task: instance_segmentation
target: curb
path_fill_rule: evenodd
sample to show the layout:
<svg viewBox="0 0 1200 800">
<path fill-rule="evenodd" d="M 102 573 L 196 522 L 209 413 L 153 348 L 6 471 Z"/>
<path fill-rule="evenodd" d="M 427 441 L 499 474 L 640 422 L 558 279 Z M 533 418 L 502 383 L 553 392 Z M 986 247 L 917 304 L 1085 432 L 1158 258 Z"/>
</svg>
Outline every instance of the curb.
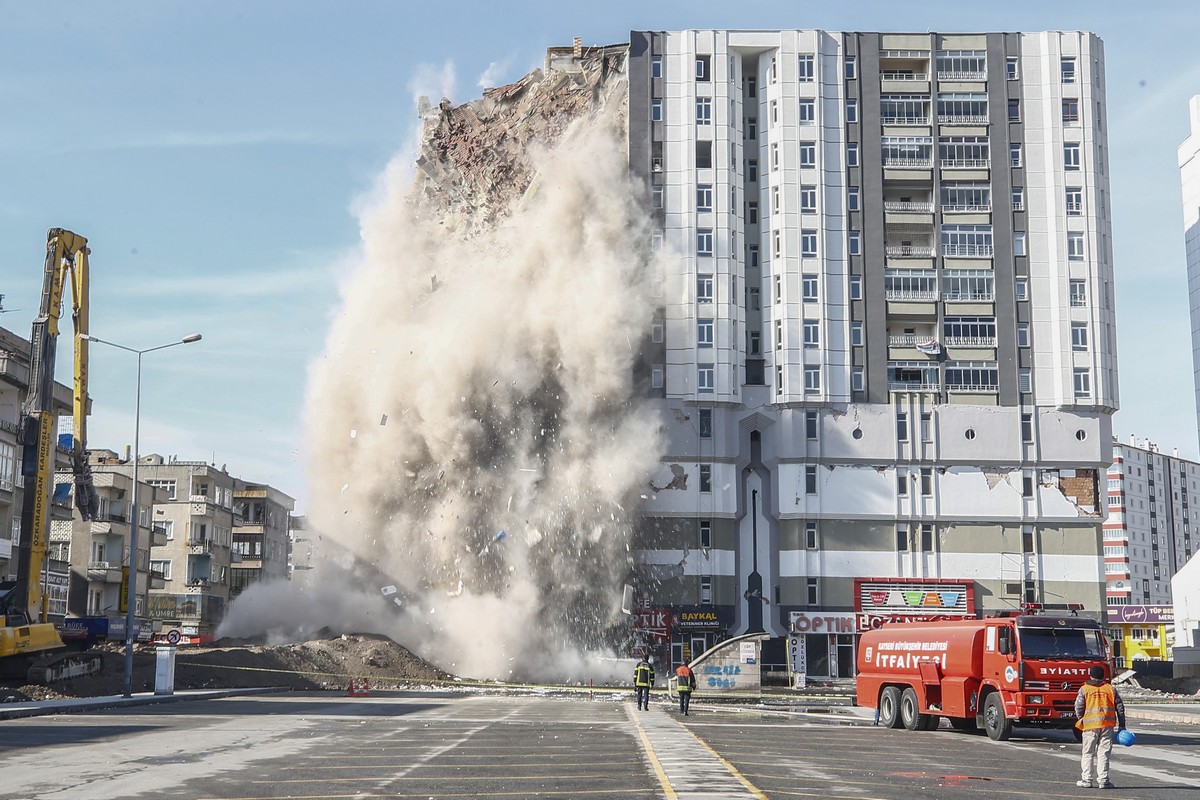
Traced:
<svg viewBox="0 0 1200 800">
<path fill-rule="evenodd" d="M 1195 710 L 1190 712 L 1184 711 L 1173 711 L 1161 709 L 1145 709 L 1127 704 L 1125 716 L 1129 720 L 1150 721 L 1200 725 L 1200 707 L 1192 706 Z"/>
<path fill-rule="evenodd" d="M 135 694 L 131 697 L 109 696 L 94 698 L 76 698 L 65 700 L 38 701 L 0 705 L 0 720 L 5 720 L 40 716 L 75 713 L 196 700 L 218 699 L 235 696 L 289 692 L 293 690 L 287 687 L 263 687 L 259 688 L 216 690 L 187 690 L 171 694 L 157 694 L 151 693 Z"/>
</svg>

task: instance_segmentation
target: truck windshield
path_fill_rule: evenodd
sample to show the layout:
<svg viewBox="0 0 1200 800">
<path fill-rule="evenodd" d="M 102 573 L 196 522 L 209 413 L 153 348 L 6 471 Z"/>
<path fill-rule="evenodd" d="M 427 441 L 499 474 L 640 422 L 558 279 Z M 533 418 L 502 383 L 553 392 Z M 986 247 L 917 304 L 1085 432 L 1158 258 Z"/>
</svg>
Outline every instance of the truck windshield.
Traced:
<svg viewBox="0 0 1200 800">
<path fill-rule="evenodd" d="M 1045 628 L 1022 627 L 1018 629 L 1021 654 L 1024 658 L 1044 659 L 1061 658 L 1104 658 L 1105 654 L 1100 632 L 1093 629 Z"/>
</svg>

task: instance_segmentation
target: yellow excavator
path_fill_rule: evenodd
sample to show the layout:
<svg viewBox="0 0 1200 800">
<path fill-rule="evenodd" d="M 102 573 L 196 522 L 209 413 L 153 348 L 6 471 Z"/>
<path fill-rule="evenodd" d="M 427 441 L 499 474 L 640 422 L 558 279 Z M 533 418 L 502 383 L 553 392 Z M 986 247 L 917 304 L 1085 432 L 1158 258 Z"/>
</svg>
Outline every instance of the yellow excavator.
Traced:
<svg viewBox="0 0 1200 800">
<path fill-rule="evenodd" d="M 86 452 L 88 341 L 88 250 L 86 238 L 60 228 L 49 229 L 40 310 L 32 326 L 29 387 L 22 411 L 19 434 L 23 450 L 21 467 L 25 485 L 16 581 L 0 582 L 0 675 L 42 684 L 98 672 L 102 665 L 100 654 L 69 650 L 49 618 L 49 599 L 42 587 L 43 572 L 49 569 L 47 561 L 50 515 L 57 450 L 57 415 L 53 395 L 56 350 L 65 284 L 70 283 L 74 334 L 73 433 L 70 453 L 76 504 L 84 521 L 96 519 L 99 505 Z"/>
</svg>

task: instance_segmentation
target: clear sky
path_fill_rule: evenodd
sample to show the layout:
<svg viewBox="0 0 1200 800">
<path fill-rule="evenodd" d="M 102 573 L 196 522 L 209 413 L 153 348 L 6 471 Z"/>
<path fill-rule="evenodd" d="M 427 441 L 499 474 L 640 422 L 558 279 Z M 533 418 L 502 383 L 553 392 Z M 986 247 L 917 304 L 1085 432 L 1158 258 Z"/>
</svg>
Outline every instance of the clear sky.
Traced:
<svg viewBox="0 0 1200 800">
<path fill-rule="evenodd" d="M 46 228 L 65 227 L 89 238 L 92 249 L 91 333 L 141 350 L 199 331 L 205 340 L 143 358 L 141 451 L 225 464 L 236 477 L 269 483 L 304 502 L 302 409 L 308 364 L 319 356 L 338 298 L 338 282 L 353 262 L 359 238 L 356 211 L 392 157 L 408 148 L 415 134 L 415 95 L 448 93 L 458 103 L 479 96 L 481 80 L 503 85 L 541 64 L 546 46 L 626 42 L 630 29 L 779 28 L 879 31 L 1091 30 L 1105 41 L 1122 409 L 1114 426 L 1123 441 L 1132 433 L 1193 459 L 1198 457 L 1177 150 L 1188 133 L 1188 98 L 1200 92 L 1200 4 L 1005 2 L 705 2 L 424 2 L 261 0 L 63 2 L 0 0 L 0 293 L 5 295 L 0 325 L 27 337 L 38 304 Z M 134 356 L 96 344 L 92 349 L 90 446 L 120 449 L 133 442 Z M 58 378 L 70 382 L 69 357 L 63 347 Z"/>
</svg>

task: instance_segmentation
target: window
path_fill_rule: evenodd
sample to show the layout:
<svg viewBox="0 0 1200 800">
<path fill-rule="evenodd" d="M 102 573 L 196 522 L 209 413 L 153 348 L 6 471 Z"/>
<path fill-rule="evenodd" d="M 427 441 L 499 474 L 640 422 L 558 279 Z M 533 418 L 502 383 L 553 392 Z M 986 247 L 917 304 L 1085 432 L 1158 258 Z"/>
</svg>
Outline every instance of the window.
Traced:
<svg viewBox="0 0 1200 800">
<path fill-rule="evenodd" d="M 700 319 L 698 322 L 697 345 L 700 348 L 712 348 L 714 343 L 713 341 L 714 333 L 714 321 L 711 319 Z"/>
<path fill-rule="evenodd" d="M 753 118 L 747 118 L 745 129 L 746 139 L 751 140 L 755 140 L 757 137 L 757 120 Z"/>
<path fill-rule="evenodd" d="M 943 136 L 938 138 L 938 156 L 941 167 L 948 169 L 978 169 L 990 167 L 990 141 L 988 136 L 974 136 Z"/>
<path fill-rule="evenodd" d="M 747 331 L 747 351 L 748 355 L 753 356 L 761 355 L 761 332 L 755 331 Z"/>
<path fill-rule="evenodd" d="M 925 443 L 932 443 L 932 413 L 922 413 L 920 416 L 920 427 L 921 441 Z"/>
<path fill-rule="evenodd" d="M 1082 279 L 1071 279 L 1069 282 L 1069 303 L 1071 307 L 1085 307 L 1087 304 L 1087 292 L 1086 281 Z"/>
<path fill-rule="evenodd" d="M 854 56 L 846 56 L 844 62 L 844 76 L 846 80 L 853 80 L 857 78 L 856 59 Z"/>
<path fill-rule="evenodd" d="M 1030 369 L 1026 368 L 1022 368 L 1018 374 L 1018 391 L 1027 394 L 1032 391 L 1032 374 Z"/>
<path fill-rule="evenodd" d="M 663 57 L 660 55 L 651 56 L 651 78 L 663 78 Z"/>
<path fill-rule="evenodd" d="M 697 184 L 697 212 L 709 212 L 713 210 L 713 188 L 711 184 Z"/>
<path fill-rule="evenodd" d="M 1078 352 L 1086 352 L 1088 349 L 1088 323 L 1073 322 L 1071 328 L 1072 350 Z"/>
<path fill-rule="evenodd" d="M 846 99 L 846 123 L 858 123 L 858 107 L 856 99 Z"/>
<path fill-rule="evenodd" d="M 756 182 L 758 179 L 758 161 L 755 159 L 751 159 L 747 161 L 747 180 L 750 182 Z"/>
<path fill-rule="evenodd" d="M 849 279 L 849 288 L 850 300 L 863 300 L 862 276 L 856 275 L 852 275 Z"/>
<path fill-rule="evenodd" d="M 702 493 L 710 493 L 712 490 L 712 465 L 703 464 L 699 466 L 699 491 Z"/>
<path fill-rule="evenodd" d="M 924 523 L 920 524 L 921 543 L 922 552 L 932 552 L 934 548 L 934 526 L 930 523 Z"/>
<path fill-rule="evenodd" d="M 814 185 L 802 185 L 800 188 L 800 209 L 802 213 L 815 213 L 817 210 L 817 187 Z"/>
<path fill-rule="evenodd" d="M 1015 280 L 1014 289 L 1014 294 L 1016 300 L 1028 300 L 1028 280 L 1023 278 L 1019 278 Z"/>
<path fill-rule="evenodd" d="M 772 186 L 771 203 L 771 214 L 779 214 L 781 211 L 781 186 Z"/>
<path fill-rule="evenodd" d="M 846 167 L 859 167 L 859 145 L 855 142 L 846 144 Z"/>
<path fill-rule="evenodd" d="M 712 593 L 712 578 L 708 576 L 701 576 L 700 581 L 700 596 L 702 605 L 711 605 L 713 600 Z"/>
<path fill-rule="evenodd" d="M 769 105 L 770 117 L 770 122 L 772 126 L 778 124 L 779 120 L 779 102 L 776 100 L 771 100 Z"/>
<path fill-rule="evenodd" d="M 847 242 L 849 255 L 861 255 L 861 231 L 850 231 L 848 234 L 848 238 Z"/>
<path fill-rule="evenodd" d="M 906 497 L 908 494 L 908 473 L 901 468 L 897 472 L 897 495 L 900 497 Z"/>
<path fill-rule="evenodd" d="M 945 379 L 947 390 L 954 392 L 996 392 L 999 386 L 998 369 L 995 362 L 950 361 L 946 363 Z"/>
<path fill-rule="evenodd" d="M 712 141 L 698 140 L 695 143 L 696 150 L 695 152 L 696 168 L 712 168 Z"/>
<path fill-rule="evenodd" d="M 896 417 L 896 439 L 900 442 L 907 442 L 909 438 L 908 417 L 907 412 L 897 412 Z"/>
<path fill-rule="evenodd" d="M 801 256 L 817 256 L 817 231 L 812 229 L 805 229 L 801 231 Z"/>
<path fill-rule="evenodd" d="M 885 94 L 880 96 L 880 111 L 882 125 L 929 125 L 929 111 L 930 99 L 928 95 L 912 94 Z"/>
<path fill-rule="evenodd" d="M 1020 143 L 1014 143 L 1010 145 L 1010 166 L 1014 168 L 1018 168 L 1022 166 L 1022 148 Z"/>
<path fill-rule="evenodd" d="M 699 520 L 699 546 L 703 548 L 711 548 L 712 544 L 712 525 L 711 520 Z"/>
<path fill-rule="evenodd" d="M 1009 98 L 1007 106 L 1008 120 L 1011 122 L 1017 122 L 1021 120 L 1020 107 L 1020 100 L 1016 98 Z"/>
<path fill-rule="evenodd" d="M 176 480 L 151 479 L 144 482 L 154 487 L 162 489 L 166 491 L 168 499 L 173 501 L 177 499 L 176 491 Z"/>
<path fill-rule="evenodd" d="M 1062 121 L 1067 124 L 1072 123 L 1076 123 L 1080 122 L 1079 102 L 1078 98 L 1064 98 L 1062 101 Z"/>
<path fill-rule="evenodd" d="M 1083 209 L 1083 191 L 1081 187 L 1067 187 L 1065 190 L 1065 207 L 1067 216 L 1081 216 Z"/>
<path fill-rule="evenodd" d="M 711 55 L 697 55 L 695 64 L 696 68 L 696 81 L 707 82 L 711 80 Z"/>
<path fill-rule="evenodd" d="M 936 67 L 939 80 L 986 80 L 987 64 L 986 51 L 980 50 L 946 50 L 936 52 Z"/>
<path fill-rule="evenodd" d="M 1023 187 L 1013 187 L 1011 194 L 1012 211 L 1025 211 L 1024 198 L 1024 191 Z"/>
<path fill-rule="evenodd" d="M 1073 374 L 1074 382 L 1074 396 L 1077 398 L 1090 398 L 1091 394 L 1091 386 L 1090 373 L 1087 368 L 1075 368 Z"/>
<path fill-rule="evenodd" d="M 1033 419 L 1032 414 L 1026 413 L 1021 415 L 1021 432 L 1022 442 L 1030 444 L 1033 440 Z"/>
<path fill-rule="evenodd" d="M 713 302 L 713 294 L 714 280 L 712 274 L 701 274 L 697 276 L 697 302 Z"/>
<path fill-rule="evenodd" d="M 1006 57 L 1006 76 L 1007 80 L 1019 80 L 1019 57 Z"/>
<path fill-rule="evenodd" d="M 814 411 L 805 411 L 805 421 L 806 439 L 811 440 L 818 440 L 818 412 Z"/>
<path fill-rule="evenodd" d="M 710 228 L 702 228 L 697 230 L 697 256 L 713 256 L 713 230 Z"/>
<path fill-rule="evenodd" d="M 852 391 L 865 391 L 865 371 L 863 367 L 857 366 L 853 366 L 851 373 L 851 387 Z"/>
<path fill-rule="evenodd" d="M 805 522 L 805 545 L 806 549 L 818 549 L 818 545 L 817 522 Z"/>
<path fill-rule="evenodd" d="M 920 471 L 920 478 L 921 492 L 922 496 L 932 496 L 932 468 L 926 467 L 922 467 Z"/>
<path fill-rule="evenodd" d="M 815 320 L 804 320 L 802 324 L 803 336 L 803 343 L 806 348 L 815 348 L 819 346 L 819 321 Z"/>
<path fill-rule="evenodd" d="M 805 366 L 804 371 L 804 389 L 805 393 L 816 393 L 820 392 L 820 366 Z"/>
<path fill-rule="evenodd" d="M 799 124 L 806 124 L 815 122 L 815 100 L 810 98 L 799 98 L 797 106 Z"/>
<path fill-rule="evenodd" d="M 813 465 L 805 465 L 805 488 L 806 494 L 812 495 L 817 493 L 817 466 Z"/>
<path fill-rule="evenodd" d="M 658 209 L 664 208 L 664 187 L 661 185 L 655 185 L 651 187 L 652 199 L 652 204 L 653 208 Z"/>
<path fill-rule="evenodd" d="M 949 302 L 990 302 L 994 300 L 994 271 L 989 269 L 976 270 L 958 269 L 947 269 L 942 272 L 942 286 L 944 299 Z"/>
<path fill-rule="evenodd" d="M 1030 498 L 1034 497 L 1034 485 L 1033 476 L 1027 472 L 1022 475 L 1022 496 L 1025 498 Z"/>
<path fill-rule="evenodd" d="M 856 186 L 852 186 L 847 188 L 847 211 L 860 211 L 860 188 Z"/>
<path fill-rule="evenodd" d="M 800 142 L 799 147 L 799 160 L 801 168 L 808 167 L 816 167 L 816 147 L 815 142 Z"/>
<path fill-rule="evenodd" d="M 980 224 L 978 225 L 943 225 L 941 231 L 941 247 L 945 256 L 973 257 L 989 257 L 993 254 L 992 225 Z"/>
<path fill-rule="evenodd" d="M 698 97 L 696 100 L 696 123 L 702 125 L 708 125 L 712 123 L 712 98 L 708 97 Z"/>
<path fill-rule="evenodd" d="M 818 299 L 818 277 L 814 275 L 802 275 L 801 279 L 802 299 L 805 302 L 816 302 Z"/>
<path fill-rule="evenodd" d="M 783 323 L 780 319 L 775 322 L 775 342 L 776 350 L 783 350 Z"/>
<path fill-rule="evenodd" d="M 661 98 L 651 98 L 651 120 L 655 122 L 659 122 L 663 120 L 663 108 L 664 100 Z"/>
<path fill-rule="evenodd" d="M 652 368 L 652 388 L 659 389 L 663 388 L 665 371 L 663 365 L 654 365 Z"/>
<path fill-rule="evenodd" d="M 1084 234 L 1081 232 L 1067 232 L 1067 256 L 1069 260 L 1084 260 Z"/>
<path fill-rule="evenodd" d="M 1029 323 L 1017 323 L 1016 334 L 1017 346 L 1020 348 L 1027 348 L 1031 346 L 1030 341 L 1030 327 Z"/>
<path fill-rule="evenodd" d="M 162 532 L 167 540 L 173 540 L 174 536 L 173 529 L 173 520 L 162 520 L 154 522 L 154 528 Z"/>
<path fill-rule="evenodd" d="M 806 580 L 806 600 L 808 606 L 819 606 L 819 578 L 811 577 Z"/>
<path fill-rule="evenodd" d="M 809 54 L 804 54 L 799 56 L 797 82 L 813 82 L 815 77 L 815 59 L 813 55 Z"/>
<path fill-rule="evenodd" d="M 771 170 L 773 171 L 779 169 L 779 145 L 776 143 L 772 143 L 770 149 Z"/>
<path fill-rule="evenodd" d="M 1061 73 L 1062 83 L 1067 84 L 1072 84 L 1076 82 L 1076 60 L 1073 58 L 1061 58 Z"/>
<path fill-rule="evenodd" d="M 714 365 L 710 363 L 703 363 L 698 365 L 698 389 L 699 393 L 710 394 L 714 392 L 714 387 L 715 383 L 714 376 Z"/>
<path fill-rule="evenodd" d="M 1079 171 L 1081 163 L 1081 148 L 1080 143 L 1072 142 L 1064 143 L 1064 169 L 1068 171 Z"/>
<path fill-rule="evenodd" d="M 747 202 L 747 210 L 746 214 L 747 220 L 747 224 L 758 224 L 758 203 L 754 201 Z"/>
<path fill-rule="evenodd" d="M 1023 231 L 1015 231 L 1013 235 L 1013 256 L 1027 256 L 1026 243 L 1026 233 Z"/>
</svg>

